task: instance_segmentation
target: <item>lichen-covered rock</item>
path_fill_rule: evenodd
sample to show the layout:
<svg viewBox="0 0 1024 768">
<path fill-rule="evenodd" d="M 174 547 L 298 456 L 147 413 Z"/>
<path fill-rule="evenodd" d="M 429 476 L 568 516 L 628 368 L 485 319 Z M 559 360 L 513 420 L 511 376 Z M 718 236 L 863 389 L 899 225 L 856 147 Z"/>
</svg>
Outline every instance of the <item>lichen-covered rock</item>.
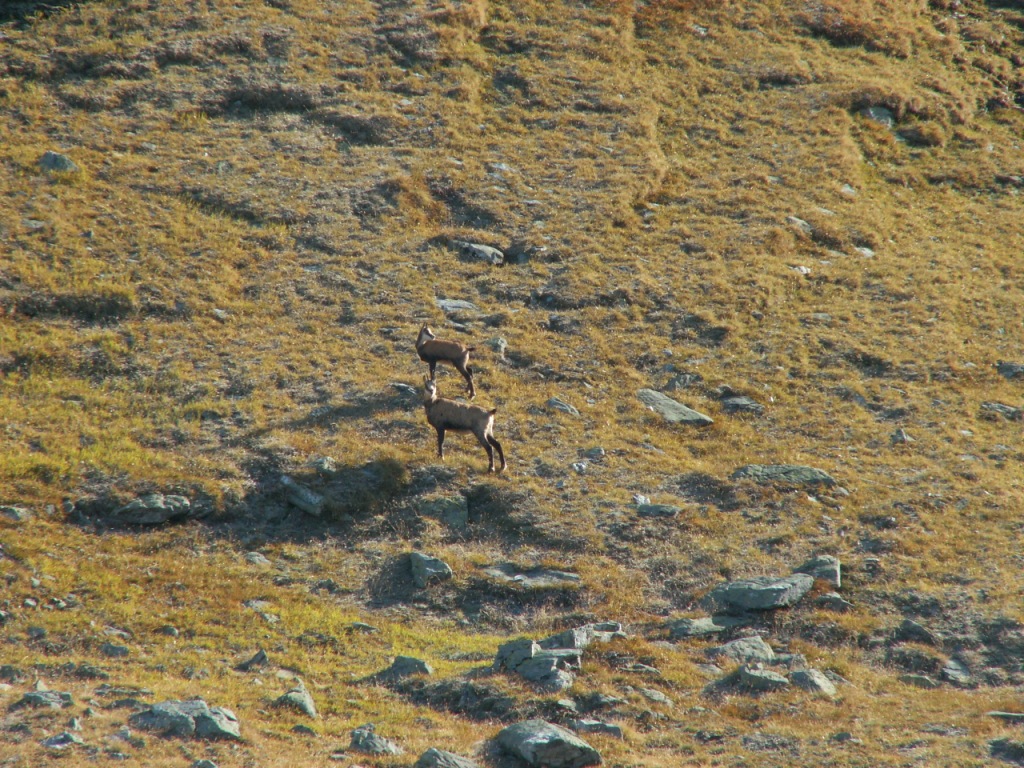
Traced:
<svg viewBox="0 0 1024 768">
<path fill-rule="evenodd" d="M 827 555 L 817 555 L 795 569 L 794 573 L 804 573 L 827 582 L 837 589 L 841 588 L 841 564 L 837 557 Z"/>
<path fill-rule="evenodd" d="M 402 748 L 394 742 L 376 734 L 374 724 L 367 724 L 351 731 L 351 737 L 350 750 L 372 755 L 398 755 L 403 753 Z"/>
<path fill-rule="evenodd" d="M 453 579 L 453 572 L 451 567 L 436 557 L 430 556 L 417 552 L 412 552 L 409 557 L 413 580 L 417 587 L 425 588 L 432 583 Z"/>
<path fill-rule="evenodd" d="M 828 677 L 818 669 L 805 669 L 793 672 L 790 678 L 793 684 L 805 690 L 831 697 L 836 695 L 837 691 L 836 687 Z"/>
<path fill-rule="evenodd" d="M 240 740 L 239 722 L 232 711 L 221 707 L 210 707 L 201 698 L 187 701 L 171 700 L 159 703 L 129 717 L 129 725 L 136 728 L 158 732 L 163 735 L 193 737 L 204 739 L 229 739 Z"/>
<path fill-rule="evenodd" d="M 779 465 L 765 465 L 751 464 L 739 468 L 731 474 L 731 479 L 750 479 L 756 482 L 765 484 L 772 483 L 778 483 L 790 485 L 818 485 L 830 487 L 837 485 L 837 481 L 828 474 L 822 470 L 807 466 L 778 464 Z"/>
<path fill-rule="evenodd" d="M 168 522 L 183 519 L 189 516 L 191 511 L 191 502 L 187 498 L 177 495 L 166 495 L 159 493 L 151 493 L 140 497 L 116 509 L 106 517 L 107 522 L 125 525 L 158 525 Z"/>
<path fill-rule="evenodd" d="M 509 726 L 498 733 L 497 742 L 500 747 L 523 760 L 533 768 L 580 768 L 601 763 L 601 757 L 597 750 L 569 731 L 556 725 L 538 719 L 526 721 Z"/>
<path fill-rule="evenodd" d="M 296 710 L 313 718 L 317 718 L 318 716 L 314 700 L 303 682 L 300 679 L 295 686 L 277 699 L 274 701 L 275 706 L 282 707 L 287 707 Z"/>
<path fill-rule="evenodd" d="M 776 656 L 773 650 L 761 636 L 752 636 L 739 639 L 723 645 L 708 649 L 707 654 L 710 658 L 725 658 L 736 663 L 746 663 L 757 662 L 770 663 L 774 661 Z"/>
<path fill-rule="evenodd" d="M 799 601 L 813 586 L 814 578 L 807 574 L 798 573 L 783 578 L 767 577 L 756 577 L 727 583 L 714 588 L 705 598 L 705 603 L 713 610 L 719 610 L 729 613 L 741 613 L 747 611 L 764 611 L 788 607 Z"/>
</svg>

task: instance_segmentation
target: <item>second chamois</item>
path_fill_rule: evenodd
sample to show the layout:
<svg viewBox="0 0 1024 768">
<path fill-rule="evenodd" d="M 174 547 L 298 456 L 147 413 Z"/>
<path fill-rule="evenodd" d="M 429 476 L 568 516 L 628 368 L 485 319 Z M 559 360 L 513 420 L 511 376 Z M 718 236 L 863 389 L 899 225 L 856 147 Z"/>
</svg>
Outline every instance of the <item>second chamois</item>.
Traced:
<svg viewBox="0 0 1024 768">
<path fill-rule="evenodd" d="M 420 359 L 429 364 L 430 380 L 435 381 L 435 369 L 438 362 L 450 363 L 462 374 L 469 386 L 469 396 L 471 400 L 475 397 L 475 389 L 472 369 L 469 365 L 469 355 L 475 348 L 466 346 L 458 342 L 437 339 L 427 324 L 422 326 L 416 341 L 416 350 Z"/>
<path fill-rule="evenodd" d="M 501 444 L 493 437 L 494 420 L 497 409 L 488 410 L 479 406 L 466 404 L 438 397 L 436 382 L 426 378 L 425 383 L 424 406 L 428 422 L 437 431 L 437 447 L 439 457 L 444 460 L 444 441 L 446 431 L 472 432 L 487 452 L 489 460 L 489 472 L 495 472 L 494 450 L 497 451 L 500 462 L 499 473 L 506 468 L 506 461 Z"/>
</svg>

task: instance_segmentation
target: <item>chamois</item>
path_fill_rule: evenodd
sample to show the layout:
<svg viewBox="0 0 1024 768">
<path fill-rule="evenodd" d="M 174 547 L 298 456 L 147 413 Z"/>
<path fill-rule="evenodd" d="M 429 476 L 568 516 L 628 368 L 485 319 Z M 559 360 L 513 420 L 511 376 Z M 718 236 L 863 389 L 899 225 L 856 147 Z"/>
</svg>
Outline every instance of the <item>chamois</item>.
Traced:
<svg viewBox="0 0 1024 768">
<path fill-rule="evenodd" d="M 436 383 L 430 379 L 425 379 L 425 395 L 423 401 L 428 423 L 435 428 L 437 435 L 438 456 L 444 461 L 443 445 L 446 430 L 472 432 L 487 452 L 489 460 L 488 472 L 495 472 L 494 451 L 496 448 L 501 464 L 498 473 L 506 469 L 506 462 L 501 444 L 493 437 L 494 419 L 497 408 L 489 410 L 479 406 L 464 404 L 448 399 L 438 397 Z"/>
<path fill-rule="evenodd" d="M 435 381 L 435 367 L 438 362 L 446 362 L 452 364 L 468 382 L 470 399 L 475 398 L 475 389 L 472 368 L 468 365 L 469 353 L 475 349 L 454 341 L 438 340 L 427 324 L 420 329 L 416 344 L 416 349 L 420 359 L 429 364 L 430 380 Z"/>
</svg>

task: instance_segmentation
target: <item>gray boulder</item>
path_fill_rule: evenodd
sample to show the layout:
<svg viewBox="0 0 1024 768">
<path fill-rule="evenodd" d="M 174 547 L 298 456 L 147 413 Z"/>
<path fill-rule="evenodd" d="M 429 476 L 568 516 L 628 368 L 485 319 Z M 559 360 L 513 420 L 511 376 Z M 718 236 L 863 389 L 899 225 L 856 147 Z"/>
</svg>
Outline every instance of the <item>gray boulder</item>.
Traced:
<svg viewBox="0 0 1024 768">
<path fill-rule="evenodd" d="M 79 168 L 67 155 L 52 151 L 46 151 L 38 162 L 40 168 L 45 171 L 68 172 L 77 172 Z"/>
<path fill-rule="evenodd" d="M 86 743 L 80 737 L 70 731 L 65 731 L 61 733 L 44 739 L 40 742 L 43 747 L 54 750 L 63 750 L 75 746 L 82 746 Z"/>
<path fill-rule="evenodd" d="M 425 661 L 412 657 L 400 655 L 395 657 L 391 666 L 375 675 L 375 679 L 384 682 L 392 682 L 415 675 L 422 675 L 429 676 L 433 674 L 432 668 Z"/>
<path fill-rule="evenodd" d="M 821 579 L 828 582 L 838 590 L 841 586 L 841 563 L 836 557 L 828 555 L 819 555 L 812 558 L 797 568 L 793 572 L 809 574 L 816 579 Z"/>
<path fill-rule="evenodd" d="M 798 573 L 783 578 L 765 577 L 756 577 L 727 583 L 714 588 L 705 598 L 705 602 L 713 609 L 729 613 L 741 613 L 747 611 L 764 611 L 791 606 L 800 600 L 812 587 L 814 580 L 812 576 Z"/>
<path fill-rule="evenodd" d="M 816 607 L 840 613 L 848 612 L 854 609 L 854 605 L 835 592 L 829 592 L 818 597 L 815 602 Z"/>
<path fill-rule="evenodd" d="M 573 648 L 563 649 L 554 648 L 544 649 L 537 643 L 529 639 L 519 639 L 500 646 L 492 666 L 493 670 L 513 672 L 547 690 L 556 692 L 570 687 L 574 680 L 573 672 L 581 667 L 581 650 Z"/>
<path fill-rule="evenodd" d="M 775 660 L 776 656 L 773 650 L 761 636 L 752 636 L 739 639 L 707 650 L 708 658 L 724 658 L 736 663 L 742 664 L 756 662 L 771 663 Z"/>
<path fill-rule="evenodd" d="M 805 690 L 831 697 L 836 695 L 837 690 L 834 684 L 825 674 L 816 669 L 805 669 L 793 672 L 791 676 L 791 680 L 793 684 Z"/>
<path fill-rule="evenodd" d="M 936 634 L 921 624 L 909 618 L 905 618 L 894 632 L 893 637 L 898 642 L 911 642 L 924 644 L 934 646 L 941 646 L 941 640 Z"/>
<path fill-rule="evenodd" d="M 402 748 L 392 741 L 377 735 L 373 724 L 368 724 L 351 731 L 351 737 L 350 750 L 371 755 L 398 755 L 403 753 Z"/>
<path fill-rule="evenodd" d="M 789 680 L 784 676 L 775 672 L 763 669 L 758 665 L 744 665 L 738 671 L 736 681 L 740 687 L 750 690 L 761 692 L 767 692 L 779 690 L 789 686 Z"/>
<path fill-rule="evenodd" d="M 285 494 L 288 502 L 292 505 L 306 513 L 317 517 L 322 515 L 326 504 L 326 497 L 299 483 L 287 475 L 282 475 L 280 479 L 281 486 L 285 489 Z"/>
<path fill-rule="evenodd" d="M 580 416 L 580 413 L 578 409 L 556 396 L 552 396 L 546 403 L 548 407 L 564 412 L 572 416 Z"/>
<path fill-rule="evenodd" d="M 413 552 L 409 556 L 413 580 L 417 587 L 424 588 L 432 583 L 453 579 L 453 573 L 452 568 L 436 557 L 430 556 L 417 552 Z"/>
<path fill-rule="evenodd" d="M 239 723 L 234 713 L 225 708 L 209 707 L 206 702 L 200 699 L 185 701 L 170 700 L 156 704 L 129 717 L 129 725 L 136 728 L 158 732 L 162 735 L 194 737 L 205 739 L 231 739 L 240 740 Z"/>
<path fill-rule="evenodd" d="M 828 487 L 837 486 L 837 481 L 828 474 L 822 470 L 807 466 L 782 464 L 774 465 L 765 465 L 751 464 L 739 468 L 731 474 L 731 479 L 749 479 L 762 484 L 778 483 L 790 485 L 820 485 Z"/>
<path fill-rule="evenodd" d="M 0 516 L 14 523 L 22 523 L 31 519 L 32 514 L 29 510 L 22 507 L 14 506 L 0 506 Z"/>
<path fill-rule="evenodd" d="M 276 707 L 285 707 L 293 709 L 307 715 L 312 718 L 317 718 L 318 715 L 315 704 L 311 695 L 303 682 L 300 679 L 295 686 L 273 702 Z"/>
<path fill-rule="evenodd" d="M 177 495 L 166 495 L 159 493 L 151 493 L 140 497 L 114 510 L 107 518 L 110 522 L 126 525 L 158 525 L 171 521 L 179 520 L 188 517 L 191 511 L 191 504 L 188 498 Z"/>
<path fill-rule="evenodd" d="M 708 426 L 713 424 L 713 419 L 706 415 L 690 408 L 655 390 L 647 389 L 641 389 L 637 392 L 637 396 L 644 405 L 660 415 L 669 422 L 697 426 Z"/>
<path fill-rule="evenodd" d="M 453 753 L 434 748 L 430 748 L 421 755 L 415 764 L 413 768 L 480 768 L 476 762 Z"/>
<path fill-rule="evenodd" d="M 510 563 L 503 563 L 483 568 L 484 573 L 498 581 L 514 583 L 527 590 L 536 590 L 557 589 L 569 587 L 577 587 L 581 580 L 578 574 L 557 570 L 542 568 L 520 568 Z"/>
<path fill-rule="evenodd" d="M 532 768 L 580 768 L 601 763 L 601 756 L 594 748 L 568 730 L 542 720 L 537 719 L 526 721 L 509 726 L 500 731 L 496 739 L 501 748 L 526 762 Z"/>
</svg>

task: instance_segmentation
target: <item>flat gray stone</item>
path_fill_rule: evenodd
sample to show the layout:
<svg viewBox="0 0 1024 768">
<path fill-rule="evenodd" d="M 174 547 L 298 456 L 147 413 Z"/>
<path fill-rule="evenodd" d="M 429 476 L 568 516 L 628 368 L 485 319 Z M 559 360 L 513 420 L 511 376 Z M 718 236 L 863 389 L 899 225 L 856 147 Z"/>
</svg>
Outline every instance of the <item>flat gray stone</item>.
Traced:
<svg viewBox="0 0 1024 768">
<path fill-rule="evenodd" d="M 70 693 L 46 690 L 28 691 L 14 704 L 13 708 L 29 707 L 35 709 L 61 709 L 73 706 L 73 701 Z"/>
<path fill-rule="evenodd" d="M 669 641 L 675 641 L 695 637 L 701 637 L 718 634 L 739 626 L 743 626 L 749 623 L 748 619 L 720 615 L 693 619 L 687 618 L 679 619 L 668 622 L 666 626 L 669 630 Z"/>
<path fill-rule="evenodd" d="M 601 755 L 587 743 L 569 731 L 556 725 L 538 719 L 526 721 L 509 726 L 500 731 L 496 738 L 498 745 L 508 752 L 521 759 L 533 768 L 580 768 L 584 766 L 600 764 Z"/>
<path fill-rule="evenodd" d="M 765 406 L 747 396 L 737 395 L 724 398 L 720 401 L 724 412 L 728 414 L 741 413 L 749 413 L 759 416 L 764 414 L 765 410 Z"/>
<path fill-rule="evenodd" d="M 970 671 L 967 665 L 955 658 L 952 658 L 947 660 L 941 672 L 942 679 L 958 687 L 966 687 L 971 685 L 973 681 Z"/>
<path fill-rule="evenodd" d="M 712 659 L 725 658 L 736 663 L 744 664 L 754 662 L 772 663 L 776 657 L 773 650 L 761 636 L 752 636 L 739 639 L 707 650 L 708 657 Z"/>
<path fill-rule="evenodd" d="M 547 406 L 550 408 L 561 411 L 573 416 L 580 416 L 579 410 L 570 404 L 562 400 L 556 396 L 552 396 L 547 402 Z"/>
<path fill-rule="evenodd" d="M 756 482 L 765 484 L 772 483 L 781 483 L 791 485 L 821 485 L 829 487 L 838 485 L 836 480 L 822 470 L 807 466 L 782 464 L 770 465 L 751 464 L 739 468 L 731 474 L 731 479 L 750 479 Z"/>
<path fill-rule="evenodd" d="M 86 743 L 80 737 L 70 731 L 65 731 L 61 733 L 44 739 L 39 743 L 44 747 L 55 750 L 63 750 L 75 746 L 81 746 Z"/>
<path fill-rule="evenodd" d="M 1024 723 L 1024 713 L 1017 713 L 1002 711 L 990 711 L 985 714 L 991 717 L 1013 724 L 1019 724 Z"/>
<path fill-rule="evenodd" d="M 159 493 L 152 493 L 140 497 L 113 511 L 108 519 L 114 522 L 126 525 L 159 525 L 167 522 L 181 519 L 189 516 L 191 509 L 191 504 L 188 498 L 177 495 L 166 495 Z"/>
<path fill-rule="evenodd" d="M 447 314 L 461 312 L 479 312 L 479 307 L 471 302 L 463 300 L 447 299 L 436 299 L 435 303 L 441 311 Z"/>
<path fill-rule="evenodd" d="M 614 738 L 623 739 L 624 735 L 621 727 L 617 725 L 594 719 L 577 719 L 569 722 L 572 729 L 578 733 L 593 733 L 609 735 Z"/>
<path fill-rule="evenodd" d="M 671 423 L 677 423 L 695 426 L 707 426 L 713 424 L 713 419 L 706 415 L 684 405 L 658 391 L 649 389 L 641 389 L 637 392 L 637 396 L 644 405 L 653 410 Z"/>
<path fill-rule="evenodd" d="M 504 563 L 483 568 L 484 573 L 498 581 L 515 583 L 528 590 L 535 590 L 554 589 L 579 586 L 581 580 L 578 574 L 557 570 L 541 568 L 534 568 L 522 569 L 510 563 Z"/>
<path fill-rule="evenodd" d="M 453 571 L 449 566 L 438 558 L 413 551 L 409 556 L 413 580 L 417 587 L 424 588 L 433 583 L 449 580 L 453 578 Z"/>
<path fill-rule="evenodd" d="M 749 611 L 764 611 L 788 607 L 799 601 L 813 586 L 814 578 L 807 574 L 793 574 L 787 577 L 778 578 L 770 577 L 756 577 L 727 583 L 714 588 L 703 601 L 714 609 L 733 613 Z"/>
<path fill-rule="evenodd" d="M 392 741 L 377 735 L 373 724 L 368 724 L 351 731 L 351 737 L 350 750 L 371 755 L 398 755 L 403 753 L 402 748 Z"/>
<path fill-rule="evenodd" d="M 472 760 L 450 752 L 434 748 L 430 748 L 421 755 L 415 764 L 413 768 L 480 768 L 478 763 Z"/>
<path fill-rule="evenodd" d="M 828 555 L 817 555 L 795 569 L 794 573 L 805 573 L 817 579 L 825 580 L 837 589 L 841 587 L 841 563 L 836 557 Z"/>
<path fill-rule="evenodd" d="M 804 669 L 793 672 L 790 678 L 793 684 L 805 690 L 831 697 L 836 695 L 837 690 L 834 684 L 826 675 L 819 670 L 815 669 Z"/>
<path fill-rule="evenodd" d="M 673 518 L 677 517 L 682 508 L 676 505 L 647 503 L 637 505 L 637 513 L 640 517 L 655 518 Z"/>
</svg>

